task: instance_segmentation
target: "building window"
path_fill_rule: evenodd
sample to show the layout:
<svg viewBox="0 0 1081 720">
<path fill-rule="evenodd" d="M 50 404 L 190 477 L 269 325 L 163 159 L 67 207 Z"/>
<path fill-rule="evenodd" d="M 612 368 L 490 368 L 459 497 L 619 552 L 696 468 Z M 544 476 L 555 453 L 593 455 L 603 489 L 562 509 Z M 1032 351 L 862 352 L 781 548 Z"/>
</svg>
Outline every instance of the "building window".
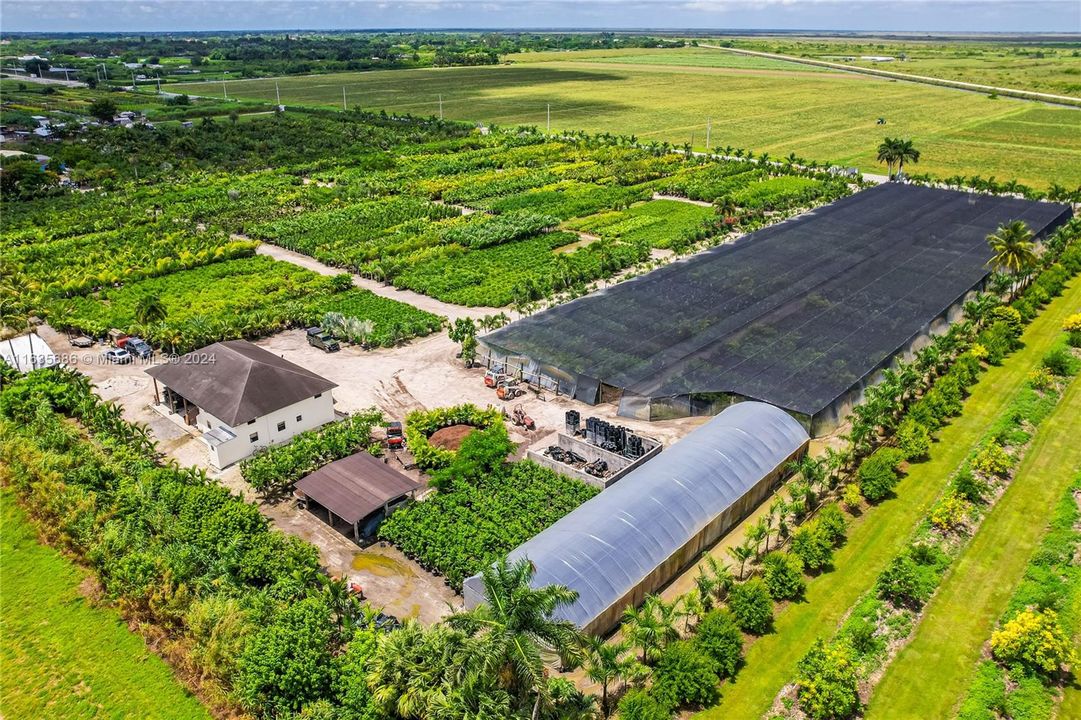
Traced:
<svg viewBox="0 0 1081 720">
<path fill-rule="evenodd" d="M 280 431 L 284 431 L 286 427 L 286 425 L 285 421 L 282 421 L 277 424 L 277 429 L 280 433 Z"/>
<path fill-rule="evenodd" d="M 257 442 L 259 438 L 258 433 L 253 433 L 249 435 L 249 440 L 252 444 L 253 443 Z"/>
<path fill-rule="evenodd" d="M 254 424 L 255 420 L 256 419 L 251 419 L 253 420 L 249 420 L 247 424 L 252 425 L 250 424 Z"/>
<path fill-rule="evenodd" d="M 207 428 L 210 429 L 211 429 L 212 425 L 212 423 L 208 420 L 206 423 Z"/>
<path fill-rule="evenodd" d="M 297 415 L 296 418 L 296 422 L 298 423 L 302 422 L 302 415 Z"/>
<path fill-rule="evenodd" d="M 322 393 L 319 393 L 315 395 L 314 398 L 318 399 L 319 398 L 322 396 Z"/>
</svg>

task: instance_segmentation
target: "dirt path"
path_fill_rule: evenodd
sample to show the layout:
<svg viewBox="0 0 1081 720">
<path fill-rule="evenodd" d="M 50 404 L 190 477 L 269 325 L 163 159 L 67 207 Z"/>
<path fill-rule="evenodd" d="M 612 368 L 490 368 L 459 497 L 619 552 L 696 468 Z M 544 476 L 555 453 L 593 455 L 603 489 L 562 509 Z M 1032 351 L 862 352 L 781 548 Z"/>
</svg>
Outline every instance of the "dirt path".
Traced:
<svg viewBox="0 0 1081 720">
<path fill-rule="evenodd" d="M 446 317 L 451 321 L 463 317 L 478 318 L 503 312 L 512 313 L 508 310 L 499 308 L 481 307 L 472 308 L 450 304 L 409 290 L 398 289 L 390 285 L 352 274 L 353 282 L 358 287 L 366 289 L 380 296 L 406 303 L 422 310 Z M 309 256 L 267 243 L 260 243 L 256 254 L 263 255 L 308 269 L 323 275 L 338 275 L 347 271 L 329 266 Z M 236 234 L 236 239 L 251 239 Z"/>
<path fill-rule="evenodd" d="M 673 195 L 669 195 L 658 193 L 654 193 L 651 198 L 653 200 L 665 200 L 681 202 L 702 207 L 713 207 L 713 204 L 709 202 L 695 200 L 685 197 Z"/>
</svg>

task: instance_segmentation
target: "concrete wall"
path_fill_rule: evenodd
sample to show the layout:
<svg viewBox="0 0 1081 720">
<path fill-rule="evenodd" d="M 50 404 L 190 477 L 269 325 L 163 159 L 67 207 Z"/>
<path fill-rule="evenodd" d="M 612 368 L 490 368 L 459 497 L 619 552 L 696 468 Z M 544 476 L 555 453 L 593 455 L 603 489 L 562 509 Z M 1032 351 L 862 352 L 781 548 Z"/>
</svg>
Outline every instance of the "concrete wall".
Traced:
<svg viewBox="0 0 1081 720">
<path fill-rule="evenodd" d="M 574 467 L 558 461 L 533 450 L 528 451 L 527 458 L 558 473 L 575 479 L 603 490 L 616 482 L 623 477 L 632 469 L 660 453 L 663 445 L 643 437 L 645 453 L 642 457 L 635 460 L 611 452 L 578 438 L 572 437 L 558 432 L 556 444 L 563 449 L 572 450 L 590 462 L 599 459 L 606 461 L 612 471 L 609 476 L 602 478 L 591 475 Z"/>
<path fill-rule="evenodd" d="M 335 420 L 332 393 L 326 390 L 320 397 L 308 398 L 237 427 L 231 427 L 201 408 L 196 418 L 196 425 L 203 433 L 218 427 L 224 427 L 237 436 L 233 439 L 215 446 L 206 441 L 209 447 L 211 464 L 218 469 L 227 467 L 262 449 L 287 442 L 299 433 L 319 427 Z M 284 423 L 284 429 L 278 430 L 278 423 Z M 257 439 L 251 440 L 253 434 Z"/>
</svg>

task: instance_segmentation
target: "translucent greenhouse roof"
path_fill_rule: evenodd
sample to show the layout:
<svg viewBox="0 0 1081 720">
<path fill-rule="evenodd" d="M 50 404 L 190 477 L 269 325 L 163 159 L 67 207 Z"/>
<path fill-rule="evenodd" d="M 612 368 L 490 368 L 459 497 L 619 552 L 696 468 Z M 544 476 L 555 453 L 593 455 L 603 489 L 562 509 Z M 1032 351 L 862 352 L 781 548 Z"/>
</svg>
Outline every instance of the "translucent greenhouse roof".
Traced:
<svg viewBox="0 0 1081 720">
<path fill-rule="evenodd" d="M 1069 206 L 890 183 L 861 192 L 795 218 L 593 294 L 518 321 L 483 337 L 483 342 L 499 354 L 522 357 L 576 379 L 579 388 L 604 383 L 645 398 L 674 397 L 698 393 L 727 393 L 760 400 L 813 417 L 898 351 L 988 275 L 989 249 L 985 238 L 1004 222 L 1021 219 L 1040 237 L 1070 218 Z"/>
<path fill-rule="evenodd" d="M 652 572 L 808 441 L 808 435 L 799 423 L 783 411 L 759 402 L 742 402 L 728 408 L 672 446 L 513 551 L 511 559 L 526 557 L 536 566 L 535 586 L 562 584 L 578 592 L 578 601 L 556 613 L 583 628 L 640 584 Z M 477 578 L 466 580 L 467 598 L 475 589 Z"/>
</svg>

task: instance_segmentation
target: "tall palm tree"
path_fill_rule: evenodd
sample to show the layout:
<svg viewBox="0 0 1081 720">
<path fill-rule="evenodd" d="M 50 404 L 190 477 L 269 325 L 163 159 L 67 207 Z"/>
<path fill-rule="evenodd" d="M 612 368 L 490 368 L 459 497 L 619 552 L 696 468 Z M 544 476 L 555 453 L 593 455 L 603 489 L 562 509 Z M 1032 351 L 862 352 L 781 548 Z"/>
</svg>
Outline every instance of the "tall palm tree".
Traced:
<svg viewBox="0 0 1081 720">
<path fill-rule="evenodd" d="M 897 170 L 899 175 L 902 171 L 906 161 L 914 164 L 918 163 L 920 156 L 920 151 L 915 148 L 911 140 L 902 140 L 898 139 L 896 142 L 896 155 L 898 167 Z"/>
<path fill-rule="evenodd" d="M 634 658 L 626 655 L 631 643 L 625 639 L 619 642 L 607 643 L 602 638 L 588 637 L 585 643 L 585 662 L 584 667 L 587 677 L 592 681 L 601 685 L 601 708 L 604 718 L 608 717 L 611 711 L 609 704 L 609 688 L 612 682 L 624 680 L 628 677 L 635 662 Z"/>
<path fill-rule="evenodd" d="M 505 559 L 481 572 L 485 602 L 474 609 L 451 615 L 446 621 L 447 626 L 461 631 L 471 638 L 470 661 L 481 675 L 500 678 L 500 683 L 512 696 L 524 701 L 532 698 L 534 720 L 547 694 L 547 676 L 542 655 L 544 651 L 556 653 L 561 657 L 575 657 L 581 645 L 579 631 L 568 621 L 554 618 L 553 613 L 561 607 L 572 604 L 577 598 L 577 593 L 564 586 L 552 585 L 536 588 L 531 585 L 536 569 L 527 558 L 511 562 Z"/>
<path fill-rule="evenodd" d="M 1015 279 L 1011 285 L 1011 296 L 1016 292 L 1021 278 L 1031 270 L 1037 259 L 1032 233 L 1024 221 L 1016 220 L 999 227 L 997 231 L 987 237 L 987 241 L 994 255 L 989 263 L 1000 271 L 1010 274 Z"/>
<path fill-rule="evenodd" d="M 889 179 L 893 179 L 894 173 L 893 169 L 898 160 L 898 145 L 900 141 L 887 137 L 878 145 L 876 161 L 887 164 Z"/>
</svg>

